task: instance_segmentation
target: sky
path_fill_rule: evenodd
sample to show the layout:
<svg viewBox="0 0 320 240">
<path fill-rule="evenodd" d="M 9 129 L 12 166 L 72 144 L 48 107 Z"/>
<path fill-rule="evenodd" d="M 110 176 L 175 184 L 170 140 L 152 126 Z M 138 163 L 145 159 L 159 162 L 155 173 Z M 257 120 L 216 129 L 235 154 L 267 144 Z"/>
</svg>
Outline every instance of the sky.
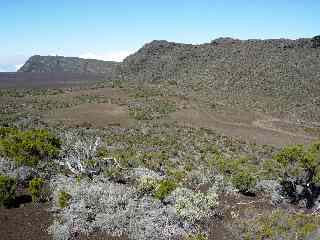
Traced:
<svg viewBox="0 0 320 240">
<path fill-rule="evenodd" d="M 241 39 L 256 39 L 285 38 L 295 39 L 305 37 L 311 37 L 320 34 L 320 0 L 192 0 L 163 0 L 159 1 L 145 0 L 0 0 L 0 71 L 14 71 L 18 68 L 32 55 L 59 55 L 120 61 L 140 48 L 146 43 L 155 40 L 165 40 L 177 42 L 198 44 L 207 42 L 220 37 L 231 37 Z"/>
</svg>

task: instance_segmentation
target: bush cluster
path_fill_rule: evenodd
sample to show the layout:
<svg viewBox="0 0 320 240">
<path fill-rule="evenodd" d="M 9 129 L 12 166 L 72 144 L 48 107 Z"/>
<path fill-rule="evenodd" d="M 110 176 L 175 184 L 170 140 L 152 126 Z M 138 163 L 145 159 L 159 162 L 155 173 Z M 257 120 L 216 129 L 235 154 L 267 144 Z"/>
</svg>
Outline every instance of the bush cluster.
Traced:
<svg viewBox="0 0 320 240">
<path fill-rule="evenodd" d="M 0 128 L 0 154 L 5 155 L 6 157 L 14 159 L 18 164 L 23 165 L 28 165 L 33 166 L 37 165 L 39 161 L 52 158 L 58 156 L 58 151 L 60 147 L 60 140 L 47 130 L 38 130 L 20 131 L 14 128 Z"/>
<path fill-rule="evenodd" d="M 318 197 L 320 190 L 320 140 L 310 145 L 310 147 L 306 149 L 301 145 L 288 146 L 283 148 L 279 153 L 274 156 L 273 161 L 273 167 L 279 169 L 278 173 L 284 194 L 288 197 L 294 202 L 298 201 L 302 199 L 306 199 L 308 207 L 312 207 L 316 198 Z"/>
<path fill-rule="evenodd" d="M 0 176 L 0 207 L 9 207 L 13 205 L 15 200 L 16 192 L 16 180 L 13 178 L 1 175 Z"/>
</svg>

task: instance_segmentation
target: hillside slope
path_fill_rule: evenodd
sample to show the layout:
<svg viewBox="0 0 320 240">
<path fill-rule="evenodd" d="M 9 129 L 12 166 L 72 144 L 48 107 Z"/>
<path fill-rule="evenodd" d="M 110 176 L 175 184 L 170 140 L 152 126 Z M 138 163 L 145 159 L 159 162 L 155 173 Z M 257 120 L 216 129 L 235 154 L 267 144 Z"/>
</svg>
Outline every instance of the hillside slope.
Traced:
<svg viewBox="0 0 320 240">
<path fill-rule="evenodd" d="M 51 56 L 43 56 L 35 55 L 30 58 L 17 72 L 66 72 L 89 73 L 99 73 L 105 74 L 113 72 L 115 68 L 120 64 L 116 62 L 104 61 L 92 59 L 84 59 L 73 57 Z"/>
<path fill-rule="evenodd" d="M 166 41 L 154 41 L 146 45 L 136 53 L 126 58 L 121 68 L 123 78 L 130 81 L 154 82 L 167 81 L 177 86 L 186 92 L 195 94 L 213 106 L 219 104 L 258 110 L 264 112 L 289 115 L 292 119 L 297 120 L 315 121 L 320 122 L 320 49 L 314 39 L 289 40 L 285 39 L 271 40 L 248 40 L 244 41 L 222 37 L 207 44 L 197 45 L 170 43 Z"/>
</svg>

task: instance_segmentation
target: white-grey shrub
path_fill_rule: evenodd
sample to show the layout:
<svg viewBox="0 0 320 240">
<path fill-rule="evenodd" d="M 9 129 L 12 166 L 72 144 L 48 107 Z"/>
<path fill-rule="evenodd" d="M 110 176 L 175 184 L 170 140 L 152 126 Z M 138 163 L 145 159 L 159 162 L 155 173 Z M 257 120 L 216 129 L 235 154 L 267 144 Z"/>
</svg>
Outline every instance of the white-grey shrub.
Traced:
<svg viewBox="0 0 320 240">
<path fill-rule="evenodd" d="M 76 232 L 88 233 L 97 230 L 116 236 L 118 235 L 125 234 L 131 239 L 137 239 L 141 240 L 148 239 L 172 239 L 196 230 L 193 226 L 180 220 L 182 219 L 177 215 L 174 205 L 165 205 L 158 200 L 150 196 L 138 197 L 137 190 L 131 186 L 114 183 L 101 176 L 97 176 L 92 181 L 83 179 L 79 182 L 72 178 L 62 177 L 58 177 L 52 181 L 51 186 L 54 193 L 54 211 L 59 210 L 58 199 L 60 190 L 68 193 L 72 196 L 67 207 L 59 211 L 56 216 L 56 220 L 49 230 L 56 240 L 62 240 L 67 239 Z"/>
<path fill-rule="evenodd" d="M 61 147 L 61 160 L 62 160 L 61 164 L 67 166 L 73 173 L 77 174 L 82 173 L 86 173 L 87 169 L 87 161 L 92 160 L 96 158 L 97 150 L 101 143 L 101 138 L 94 135 L 87 135 L 81 134 L 76 131 L 70 131 L 64 133 L 61 137 L 63 143 Z"/>
<path fill-rule="evenodd" d="M 205 193 L 199 191 L 195 192 L 189 189 L 183 188 L 179 188 L 175 190 L 173 194 L 176 198 L 176 202 L 175 204 L 178 215 L 189 223 L 193 225 L 195 224 L 202 223 L 211 218 L 215 213 L 215 211 L 218 206 L 218 196 L 216 187 L 212 187 Z"/>
</svg>

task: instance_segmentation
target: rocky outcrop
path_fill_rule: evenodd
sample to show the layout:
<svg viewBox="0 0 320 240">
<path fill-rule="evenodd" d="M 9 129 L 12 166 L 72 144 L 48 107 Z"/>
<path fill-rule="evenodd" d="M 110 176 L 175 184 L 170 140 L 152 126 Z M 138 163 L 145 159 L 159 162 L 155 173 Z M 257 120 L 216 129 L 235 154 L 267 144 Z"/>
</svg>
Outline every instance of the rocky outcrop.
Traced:
<svg viewBox="0 0 320 240">
<path fill-rule="evenodd" d="M 73 57 L 51 56 L 43 56 L 35 55 L 30 58 L 17 72 L 70 72 L 85 73 L 89 73 L 108 74 L 114 72 L 117 67 L 120 63 L 108 61 L 104 61 L 92 59 L 84 59 Z"/>
</svg>

